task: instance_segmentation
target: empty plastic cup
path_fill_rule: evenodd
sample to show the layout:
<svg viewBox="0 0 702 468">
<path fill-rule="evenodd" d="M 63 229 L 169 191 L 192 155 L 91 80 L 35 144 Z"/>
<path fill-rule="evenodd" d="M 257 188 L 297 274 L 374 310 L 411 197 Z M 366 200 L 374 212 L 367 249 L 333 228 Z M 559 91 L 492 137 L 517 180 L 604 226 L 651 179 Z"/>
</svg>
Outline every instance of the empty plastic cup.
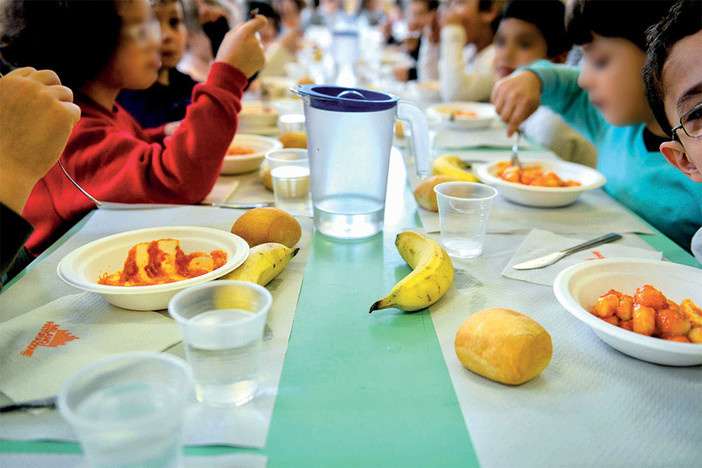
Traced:
<svg viewBox="0 0 702 468">
<path fill-rule="evenodd" d="M 176 467 L 181 465 L 182 430 L 184 413 L 188 401 L 193 396 L 193 380 L 192 371 L 185 361 L 172 355 L 155 353 L 128 353 L 101 360 L 82 369 L 68 380 L 59 391 L 57 401 L 60 412 L 78 436 L 89 466 L 96 467 Z"/>
<path fill-rule="evenodd" d="M 456 181 L 458 182 L 447 182 L 436 185 L 434 189 L 436 193 L 439 212 L 442 243 L 450 256 L 462 259 L 471 259 L 481 255 L 484 243 L 487 224 L 494 199 L 498 192 L 493 187 L 478 183 Z"/>
<path fill-rule="evenodd" d="M 275 149 L 266 153 L 266 159 L 270 166 L 275 199 L 275 206 L 291 214 L 307 216 L 311 215 L 310 180 L 310 172 L 307 149 Z"/>
</svg>

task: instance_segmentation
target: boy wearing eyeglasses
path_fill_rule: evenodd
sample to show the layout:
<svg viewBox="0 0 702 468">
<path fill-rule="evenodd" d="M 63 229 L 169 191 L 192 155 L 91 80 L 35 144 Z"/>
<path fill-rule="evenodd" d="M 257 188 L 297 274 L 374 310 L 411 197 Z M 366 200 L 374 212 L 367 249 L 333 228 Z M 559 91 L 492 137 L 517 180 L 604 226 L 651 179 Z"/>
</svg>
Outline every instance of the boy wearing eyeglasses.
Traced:
<svg viewBox="0 0 702 468">
<path fill-rule="evenodd" d="M 566 122 L 589 139 L 599 151 L 597 168 L 607 179 L 604 189 L 609 195 L 648 222 L 682 247 L 688 250 L 692 238 L 702 224 L 702 191 L 699 186 L 669 165 L 659 153 L 660 144 L 668 140 L 653 114 L 645 96 L 642 71 L 646 56 L 646 31 L 668 13 L 674 2 L 655 0 L 636 3 L 636 15 L 631 15 L 632 2 L 625 0 L 570 0 L 566 14 L 567 33 L 575 44 L 582 45 L 584 62 L 581 69 L 540 61 L 526 67 L 499 81 L 493 90 L 492 100 L 500 117 L 508 124 L 508 133 L 513 133 L 524 120 L 543 104 L 560 114 Z"/>
<path fill-rule="evenodd" d="M 647 56 L 644 68 L 644 78 L 646 95 L 654 115 L 661 128 L 671 140 L 663 142 L 660 146 L 660 151 L 670 163 L 695 182 L 702 183 L 702 67 L 700 63 L 702 56 L 702 2 L 698 0 L 682 0 L 675 4 L 666 17 L 649 30 Z M 702 226 L 692 239 L 692 252 L 702 264 Z M 697 207 L 702 210 L 702 205 Z"/>
</svg>

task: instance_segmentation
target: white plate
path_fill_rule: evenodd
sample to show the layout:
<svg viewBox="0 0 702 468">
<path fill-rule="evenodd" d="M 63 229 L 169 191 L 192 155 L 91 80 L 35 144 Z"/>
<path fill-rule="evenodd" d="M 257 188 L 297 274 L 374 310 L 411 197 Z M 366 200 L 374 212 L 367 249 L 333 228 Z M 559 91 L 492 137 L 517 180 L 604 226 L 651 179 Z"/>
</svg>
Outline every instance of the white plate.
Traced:
<svg viewBox="0 0 702 468">
<path fill-rule="evenodd" d="M 571 179 L 581 183 L 581 186 L 567 187 L 538 187 L 505 181 L 497 176 L 498 171 L 497 162 L 480 165 L 476 170 L 478 176 L 482 182 L 494 186 L 502 196 L 511 201 L 518 204 L 535 207 L 558 207 L 570 205 L 575 202 L 582 192 L 598 188 L 604 185 L 606 181 L 605 176 L 593 169 L 582 165 L 559 160 L 555 161 L 532 160 L 519 158 L 523 165 L 538 165 L 545 171 L 553 171 L 563 180 Z"/>
<path fill-rule="evenodd" d="M 493 105 L 488 103 L 468 102 L 450 102 L 433 105 L 427 108 L 427 117 L 438 120 L 450 127 L 475 129 L 480 128 L 486 128 L 490 126 L 497 116 Z M 468 112 L 475 113 L 475 116 L 454 115 L 455 112 Z M 453 120 L 450 119 L 453 114 Z"/>
<path fill-rule="evenodd" d="M 248 255 L 249 246 L 243 239 L 229 232 L 212 228 L 200 227 L 177 226 L 171 227 L 150 228 L 120 233 L 100 239 L 80 247 L 64 257 L 57 266 L 57 274 L 65 282 L 73 287 L 98 294 L 108 302 L 119 307 L 135 310 L 159 310 L 167 308 L 168 302 L 173 295 L 186 287 L 216 279 L 232 271 L 244 262 Z M 126 287 L 102 285 L 96 282 L 103 273 L 113 273 L 122 269 L 130 249 L 137 243 L 172 238 L 180 241 L 180 246 L 186 254 L 198 251 L 210 252 L 219 249 L 227 253 L 227 262 L 221 267 L 207 274 L 181 281 L 159 285 Z"/>
<path fill-rule="evenodd" d="M 230 146 L 248 147 L 254 150 L 254 154 L 225 156 L 222 167 L 221 174 L 237 174 L 249 172 L 257 170 L 265 158 L 265 153 L 271 150 L 282 148 L 282 143 L 276 139 L 257 135 L 245 134 L 241 134 L 237 133 Z"/>
<path fill-rule="evenodd" d="M 556 297 L 562 306 L 575 317 L 591 327 L 596 334 L 608 345 L 630 356 L 653 363 L 674 366 L 689 366 L 702 364 L 702 344 L 693 344 L 672 342 L 657 338 L 641 335 L 610 324 L 593 315 L 589 311 L 600 296 L 610 289 L 614 289 L 624 294 L 633 295 L 636 289 L 646 284 L 650 284 L 659 290 L 668 298 L 679 304 L 684 299 L 689 298 L 698 305 L 702 304 L 702 270 L 674 263 L 655 260 L 629 259 L 612 258 L 585 262 L 567 268 L 556 277 L 553 288 Z"/>
<path fill-rule="evenodd" d="M 276 124 L 280 113 L 272 105 L 265 113 L 260 101 L 248 101 L 242 103 L 242 108 L 238 115 L 239 123 L 239 128 L 246 128 L 269 127 Z"/>
</svg>

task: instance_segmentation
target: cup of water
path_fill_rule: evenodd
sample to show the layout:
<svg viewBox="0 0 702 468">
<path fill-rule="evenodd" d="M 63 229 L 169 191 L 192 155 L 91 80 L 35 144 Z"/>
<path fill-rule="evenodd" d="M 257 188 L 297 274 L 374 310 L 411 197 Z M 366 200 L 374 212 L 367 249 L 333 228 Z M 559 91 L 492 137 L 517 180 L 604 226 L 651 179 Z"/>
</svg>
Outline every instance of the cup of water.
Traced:
<svg viewBox="0 0 702 468">
<path fill-rule="evenodd" d="M 197 285 L 180 291 L 169 301 L 168 312 L 178 322 L 184 341 L 186 357 L 194 372 L 196 397 L 203 403 L 213 406 L 240 406 L 253 399 L 258 387 L 258 374 L 264 328 L 272 300 L 270 292 L 263 287 L 253 283 L 237 281 L 222 280 Z"/>
<path fill-rule="evenodd" d="M 265 157 L 270 166 L 275 198 L 275 206 L 291 214 L 309 216 L 311 212 L 310 183 L 310 171 L 307 149 L 276 149 L 268 152 Z"/>
<path fill-rule="evenodd" d="M 193 376 L 190 368 L 184 360 L 168 354 L 150 353 L 128 353 L 104 359 L 85 367 L 68 380 L 58 392 L 57 402 L 60 413 L 78 435 L 88 465 L 92 467 L 124 467 L 145 466 L 172 467 L 181 466 L 182 427 L 185 409 L 193 394 Z"/>
<path fill-rule="evenodd" d="M 462 259 L 471 259 L 481 255 L 484 243 L 488 219 L 492 208 L 493 201 L 497 194 L 497 190 L 490 186 L 478 183 L 457 181 L 437 184 L 434 189 L 437 195 L 442 243 L 451 257 Z"/>
</svg>

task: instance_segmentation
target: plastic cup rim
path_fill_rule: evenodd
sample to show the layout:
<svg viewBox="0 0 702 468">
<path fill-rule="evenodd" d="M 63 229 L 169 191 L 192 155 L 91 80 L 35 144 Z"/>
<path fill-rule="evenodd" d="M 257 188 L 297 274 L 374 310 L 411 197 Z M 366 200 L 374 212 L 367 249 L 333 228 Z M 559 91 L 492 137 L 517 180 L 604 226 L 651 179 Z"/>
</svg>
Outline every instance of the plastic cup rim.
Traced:
<svg viewBox="0 0 702 468">
<path fill-rule="evenodd" d="M 265 154 L 265 159 L 270 163 L 285 163 L 289 165 L 299 165 L 300 163 L 304 163 L 308 164 L 309 162 L 308 150 L 299 148 L 277 148 L 269 150 Z M 292 159 L 282 159 L 274 157 L 277 154 L 284 154 L 286 153 L 291 153 L 300 156 L 304 154 L 304 158 Z"/>
<path fill-rule="evenodd" d="M 272 304 L 272 296 L 266 288 L 257 284 L 249 282 L 233 280 L 218 280 L 200 284 L 182 290 L 172 297 L 168 305 L 168 314 L 182 327 L 194 328 L 201 330 L 211 328 L 213 325 L 193 323 L 193 318 L 186 318 L 180 314 L 173 311 L 172 306 L 179 298 L 195 290 L 204 289 L 221 285 L 231 285 L 248 287 L 257 291 L 265 297 L 265 301 L 259 310 L 251 312 L 251 316 L 230 323 L 226 323 L 222 326 L 234 326 L 239 327 L 257 319 L 263 314 L 267 314 Z"/>
<path fill-rule="evenodd" d="M 434 186 L 434 191 L 437 195 L 448 199 L 460 201 L 476 201 L 474 202 L 483 201 L 490 201 L 498 195 L 498 191 L 493 187 L 482 183 L 462 181 L 451 181 L 441 183 Z M 489 189 L 492 193 L 487 196 L 479 196 L 475 198 L 455 197 L 457 196 L 448 195 L 439 191 L 439 187 L 450 185 L 457 186 L 472 186 Z"/>
<path fill-rule="evenodd" d="M 119 361 L 137 358 L 147 358 L 167 362 L 182 371 L 185 377 L 182 388 L 177 389 L 171 405 L 145 418 L 135 421 L 117 421 L 110 424 L 110 428 L 123 428 L 127 427 L 131 429 L 147 426 L 171 414 L 174 407 L 183 406 L 190 394 L 195 382 L 193 371 L 189 364 L 179 357 L 164 353 L 144 352 L 129 352 L 105 358 L 92 363 L 82 368 L 71 376 L 62 386 L 57 395 L 57 406 L 61 415 L 74 427 L 86 428 L 100 430 L 106 429 L 103 421 L 97 421 L 80 416 L 67 403 L 69 390 L 77 380 L 109 364 Z"/>
</svg>

